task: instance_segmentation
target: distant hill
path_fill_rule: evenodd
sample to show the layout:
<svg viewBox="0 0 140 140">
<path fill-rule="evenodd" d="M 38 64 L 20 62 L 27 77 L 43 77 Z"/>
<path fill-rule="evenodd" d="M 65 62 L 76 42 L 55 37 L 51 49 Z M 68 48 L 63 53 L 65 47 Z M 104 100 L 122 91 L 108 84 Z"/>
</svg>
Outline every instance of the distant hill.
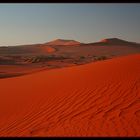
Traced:
<svg viewBox="0 0 140 140">
<path fill-rule="evenodd" d="M 126 41 L 121 39 L 115 38 L 107 38 L 109 39 L 104 39 L 98 42 L 93 43 L 89 43 L 89 44 L 96 45 L 140 45 L 140 44 L 133 42 Z"/>
<path fill-rule="evenodd" d="M 61 39 L 58 39 L 45 43 L 47 45 L 80 45 L 81 43 L 77 41 L 73 40 L 67 40 Z"/>
<path fill-rule="evenodd" d="M 68 55 L 74 57 L 82 55 L 84 56 L 87 55 L 114 55 L 116 56 L 129 54 L 138 53 L 140 52 L 140 44 L 133 42 L 131 42 L 116 38 L 107 38 L 109 39 L 104 39 L 98 42 L 88 43 L 81 43 L 77 41 L 73 40 L 71 40 L 57 39 L 46 43 L 38 44 L 19 45 L 17 46 L 1 46 L 0 49 L 0 55 L 44 55 L 49 54 L 62 55 Z M 76 46 L 78 47 L 75 47 Z"/>
</svg>

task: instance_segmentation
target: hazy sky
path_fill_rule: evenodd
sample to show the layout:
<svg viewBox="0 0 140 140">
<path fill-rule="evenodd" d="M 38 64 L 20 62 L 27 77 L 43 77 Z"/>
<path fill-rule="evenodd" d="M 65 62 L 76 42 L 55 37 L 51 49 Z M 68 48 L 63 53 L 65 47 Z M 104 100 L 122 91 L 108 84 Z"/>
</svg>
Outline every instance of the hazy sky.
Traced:
<svg viewBox="0 0 140 140">
<path fill-rule="evenodd" d="M 44 4 L 16 4 L 0 4 L 0 46 L 9 45 L 29 44 L 38 43 L 44 43 L 58 38 L 65 39 L 73 39 L 78 41 L 87 43 L 88 42 L 95 42 L 105 38 L 110 38 L 115 37 L 126 40 L 140 42 L 140 4 L 71 4 Z"/>
</svg>

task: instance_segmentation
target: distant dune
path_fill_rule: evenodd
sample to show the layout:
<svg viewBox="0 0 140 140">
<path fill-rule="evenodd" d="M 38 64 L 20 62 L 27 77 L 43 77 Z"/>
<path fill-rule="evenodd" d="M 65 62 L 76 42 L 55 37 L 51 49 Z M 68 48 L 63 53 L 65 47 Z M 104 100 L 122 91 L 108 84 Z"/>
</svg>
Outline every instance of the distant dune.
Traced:
<svg viewBox="0 0 140 140">
<path fill-rule="evenodd" d="M 82 43 L 74 40 L 58 39 L 46 43 L 38 44 L 26 45 L 14 46 L 0 47 L 0 55 L 42 55 L 50 54 L 61 55 L 73 56 L 88 55 L 115 55 L 116 56 L 131 54 L 140 52 L 140 45 L 139 43 L 131 42 L 116 38 L 107 38 L 109 39 L 104 39 L 98 42 L 88 43 Z"/>
<path fill-rule="evenodd" d="M 46 43 L 48 45 L 80 45 L 81 43 L 77 41 L 73 40 L 67 40 L 61 39 L 57 39 Z"/>
<path fill-rule="evenodd" d="M 54 70 L 40 72 L 29 75 L 14 78 L 0 79 L 0 136 L 140 136 L 140 54 L 135 55 L 131 55 L 89 64 Z"/>
<path fill-rule="evenodd" d="M 120 39 L 116 38 L 106 38 L 108 39 L 104 39 L 98 42 L 90 43 L 88 44 L 97 45 L 127 45 L 125 46 L 130 45 L 140 45 L 140 44 L 139 44 L 135 42 L 131 42 Z"/>
</svg>

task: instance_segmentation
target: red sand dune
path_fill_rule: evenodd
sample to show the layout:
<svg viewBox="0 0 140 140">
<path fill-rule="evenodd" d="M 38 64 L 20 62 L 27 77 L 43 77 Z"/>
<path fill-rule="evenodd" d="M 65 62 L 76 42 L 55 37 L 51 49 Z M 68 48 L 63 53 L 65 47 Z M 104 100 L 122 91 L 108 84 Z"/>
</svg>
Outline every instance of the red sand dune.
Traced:
<svg viewBox="0 0 140 140">
<path fill-rule="evenodd" d="M 140 45 L 134 42 L 131 42 L 120 39 L 116 38 L 107 38 L 109 39 L 104 39 L 99 42 L 97 42 L 94 44 L 99 43 L 104 43 L 111 44 L 114 45 L 112 44 L 117 45 L 117 44 L 124 45 Z"/>
<path fill-rule="evenodd" d="M 77 41 L 73 40 L 67 40 L 61 39 L 57 39 L 46 43 L 48 45 L 66 45 L 64 46 L 69 45 L 67 46 L 72 45 L 80 45 L 81 43 Z"/>
<path fill-rule="evenodd" d="M 140 54 L 137 54 L 103 61 L 84 65 L 54 70 L 40 72 L 29 75 L 14 78 L 0 79 L 0 136 L 140 136 Z"/>
</svg>

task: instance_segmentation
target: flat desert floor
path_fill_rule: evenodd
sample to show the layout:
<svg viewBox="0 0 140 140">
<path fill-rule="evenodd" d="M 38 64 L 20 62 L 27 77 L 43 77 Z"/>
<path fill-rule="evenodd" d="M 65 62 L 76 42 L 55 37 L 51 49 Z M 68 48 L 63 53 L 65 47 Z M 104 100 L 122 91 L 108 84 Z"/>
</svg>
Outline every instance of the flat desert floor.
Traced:
<svg viewBox="0 0 140 140">
<path fill-rule="evenodd" d="M 10 78 L 0 79 L 0 136 L 46 136 L 62 136 L 60 137 L 69 136 L 88 136 L 92 137 L 97 136 L 140 136 L 140 54 L 133 55 L 129 55 L 88 64 L 58 69 L 53 69 L 49 71 L 42 71 L 28 75 Z"/>
</svg>

